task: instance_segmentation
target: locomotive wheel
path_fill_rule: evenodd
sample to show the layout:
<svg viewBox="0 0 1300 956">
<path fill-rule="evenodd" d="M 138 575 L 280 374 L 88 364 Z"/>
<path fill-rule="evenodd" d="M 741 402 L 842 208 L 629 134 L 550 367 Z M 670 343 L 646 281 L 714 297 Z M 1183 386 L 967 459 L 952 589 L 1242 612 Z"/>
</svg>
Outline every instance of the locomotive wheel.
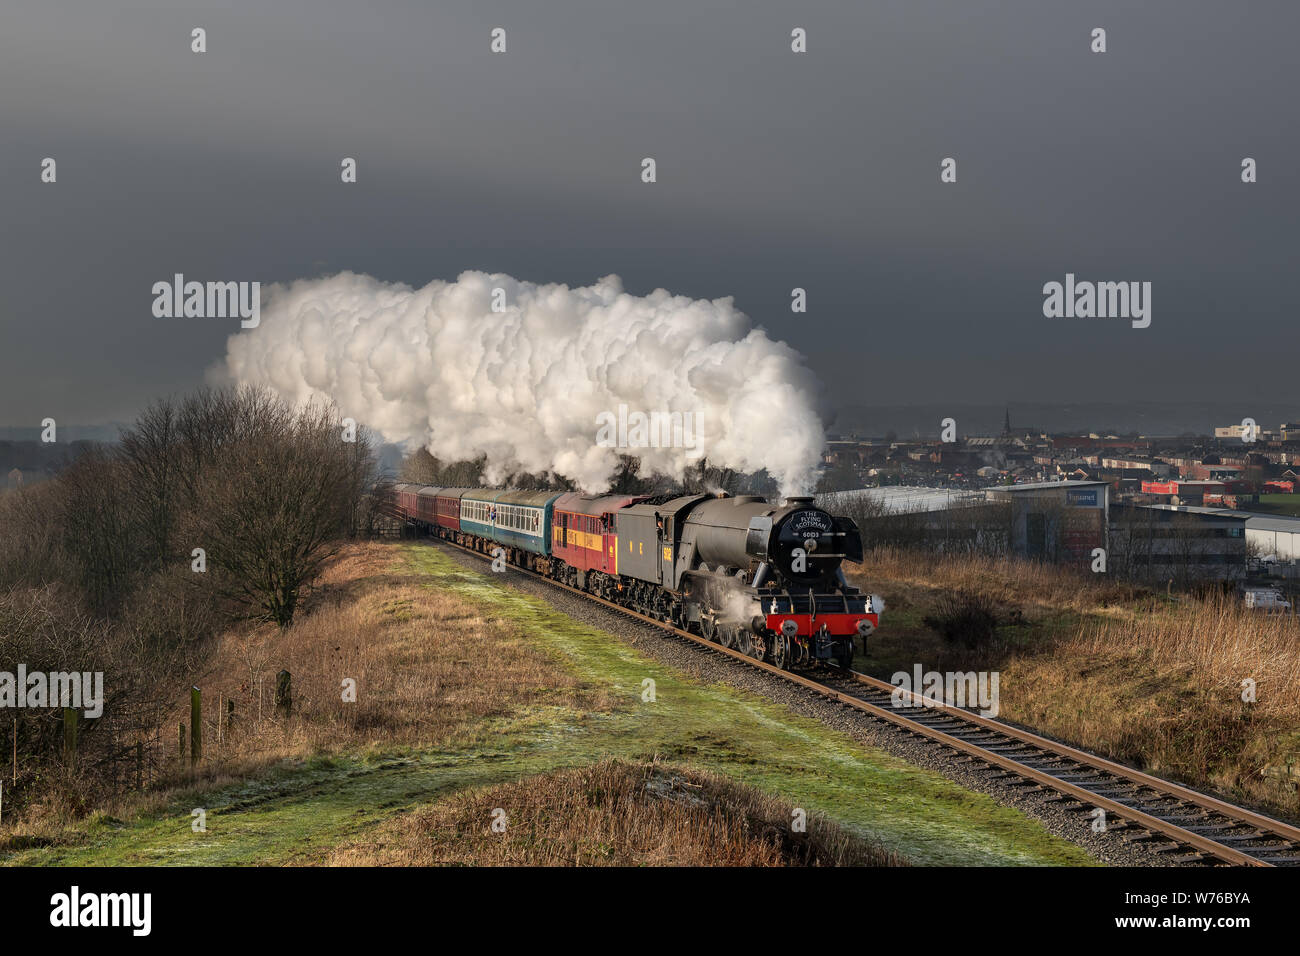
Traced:
<svg viewBox="0 0 1300 956">
<path fill-rule="evenodd" d="M 736 634 L 732 627 L 724 625 L 718 628 L 719 643 L 724 647 L 731 649 L 736 649 Z"/>
<path fill-rule="evenodd" d="M 850 644 L 846 649 L 841 651 L 836 654 L 836 660 L 839 667 L 847 671 L 852 669 L 853 653 L 853 648 Z"/>
<path fill-rule="evenodd" d="M 707 640 L 718 642 L 718 631 L 715 620 L 710 616 L 705 616 L 700 619 L 699 625 L 701 633 Z"/>
<path fill-rule="evenodd" d="M 789 651 L 789 646 L 788 639 L 783 635 L 777 634 L 771 639 L 770 658 L 770 662 L 775 666 L 781 669 L 787 669 L 788 665 Z"/>
<path fill-rule="evenodd" d="M 737 636 L 734 645 L 737 650 L 749 656 L 754 656 L 754 647 L 751 632 L 746 629 L 737 629 Z"/>
</svg>

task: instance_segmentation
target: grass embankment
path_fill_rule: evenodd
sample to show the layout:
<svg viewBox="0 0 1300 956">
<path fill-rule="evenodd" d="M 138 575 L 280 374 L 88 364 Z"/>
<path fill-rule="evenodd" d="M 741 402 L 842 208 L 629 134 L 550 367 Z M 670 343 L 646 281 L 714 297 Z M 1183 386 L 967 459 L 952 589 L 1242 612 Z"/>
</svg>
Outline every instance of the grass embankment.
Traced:
<svg viewBox="0 0 1300 956">
<path fill-rule="evenodd" d="M 1300 495 L 1292 494 L 1260 494 L 1258 502 L 1243 505 L 1243 509 L 1255 512 L 1295 517 L 1300 516 Z"/>
<path fill-rule="evenodd" d="M 934 670 L 995 670 L 1000 672 L 1000 716 L 1161 775 L 1221 791 L 1290 817 L 1300 817 L 1296 785 L 1300 780 L 1300 620 L 1247 610 L 1235 599 L 1171 596 L 1035 563 L 964 557 L 938 558 L 881 549 L 869 555 L 854 581 L 885 596 L 888 606 L 883 624 L 858 666 L 884 679 L 917 663 Z M 945 593 L 980 593 L 1000 607 L 995 639 L 973 648 L 951 646 L 927 622 Z M 1243 681 L 1254 681 L 1256 703 L 1242 701 Z"/>
<path fill-rule="evenodd" d="M 83 820 L 33 819 L 0 838 L 0 859 L 20 864 L 311 864 L 356 862 L 463 863 L 788 863 L 884 860 L 952 864 L 1087 864 L 1091 858 L 1022 815 L 758 698 L 668 669 L 600 630 L 583 625 L 484 572 L 466 570 L 433 546 L 410 544 L 356 546 L 333 567 L 310 608 L 287 633 L 230 634 L 218 644 L 201 682 L 208 700 L 236 699 L 235 728 L 218 742 L 210 730 L 203 771 L 191 781 L 178 766 L 173 780 L 146 797 L 127 797 Z M 294 715 L 285 721 L 270 714 L 269 689 L 281 667 L 293 673 Z M 357 702 L 342 701 L 341 681 L 356 678 Z M 192 809 L 205 810 L 207 832 L 192 832 Z M 807 815 L 807 833 L 793 836 L 795 810 Z M 490 829 L 498 806 L 508 822 L 504 834 Z"/>
<path fill-rule="evenodd" d="M 447 800 L 392 819 L 366 841 L 345 843 L 326 858 L 331 865 L 567 865 L 656 866 L 900 865 L 900 858 L 851 834 L 828 818 L 817 816 L 802 831 L 793 830 L 791 804 L 709 772 L 606 759 L 597 764 L 557 771 L 516 782 L 464 791 Z M 500 820 L 499 833 L 490 823 Z"/>
</svg>

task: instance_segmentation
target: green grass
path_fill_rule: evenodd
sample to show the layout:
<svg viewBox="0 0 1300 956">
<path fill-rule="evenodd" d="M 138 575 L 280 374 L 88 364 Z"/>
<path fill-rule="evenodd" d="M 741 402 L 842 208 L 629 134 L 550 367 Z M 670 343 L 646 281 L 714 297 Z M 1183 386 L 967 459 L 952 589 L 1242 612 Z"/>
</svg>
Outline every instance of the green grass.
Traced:
<svg viewBox="0 0 1300 956">
<path fill-rule="evenodd" d="M 1258 503 L 1245 505 L 1243 510 L 1247 510 L 1265 513 L 1292 516 L 1300 516 L 1300 495 L 1292 494 L 1270 494 L 1268 495 L 1260 495 Z"/>
<path fill-rule="evenodd" d="M 4 862 L 23 864 L 288 864 L 314 862 L 339 842 L 358 839 L 391 815 L 433 802 L 459 788 L 491 784 L 614 756 L 630 759 L 666 759 L 712 770 L 789 800 L 794 806 L 822 811 L 856 833 L 874 838 L 915 863 L 950 865 L 1086 865 L 1096 862 L 1078 847 L 1052 835 L 1028 817 L 975 793 L 755 696 L 718 684 L 704 684 L 656 662 L 602 631 L 577 622 L 490 575 L 466 570 L 434 547 L 412 543 L 401 547 L 405 561 L 427 579 L 427 585 L 465 595 L 526 631 L 583 680 L 609 689 L 621 702 L 608 714 L 547 706 L 486 723 L 454 750 L 383 749 L 286 764 L 243 784 L 183 795 L 161 814 L 124 822 L 92 817 L 66 844 L 12 852 Z M 207 810 L 207 833 L 192 833 L 190 810 L 198 806 Z M 655 701 L 641 700 L 644 680 L 655 681 Z"/>
</svg>

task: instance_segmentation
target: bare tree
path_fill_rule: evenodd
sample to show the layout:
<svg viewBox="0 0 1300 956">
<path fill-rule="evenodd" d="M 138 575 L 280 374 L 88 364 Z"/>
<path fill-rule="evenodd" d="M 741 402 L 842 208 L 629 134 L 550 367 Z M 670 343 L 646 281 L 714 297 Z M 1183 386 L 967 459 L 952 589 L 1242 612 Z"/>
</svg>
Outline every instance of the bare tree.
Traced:
<svg viewBox="0 0 1300 956">
<path fill-rule="evenodd" d="M 126 502 L 131 490 L 125 468 L 113 455 L 96 450 L 85 454 L 60 476 L 56 501 L 59 511 L 54 520 L 62 533 L 62 547 L 76 573 L 76 579 L 90 607 L 98 613 L 108 613 L 118 606 L 130 590 L 132 579 L 139 571 L 140 539 L 133 529 Z"/>
<path fill-rule="evenodd" d="M 399 476 L 401 481 L 420 485 L 437 485 L 441 476 L 442 466 L 438 459 L 434 456 L 424 447 L 420 447 L 406 456 L 403 461 Z"/>
<path fill-rule="evenodd" d="M 130 491 L 125 500 L 129 517 L 139 529 L 148 549 L 142 558 L 150 568 L 159 568 L 166 562 L 173 548 L 173 533 L 182 478 L 180 474 L 178 412 L 171 400 L 161 400 L 150 405 L 131 428 L 123 433 L 120 444 L 120 455 L 125 467 Z"/>
<path fill-rule="evenodd" d="M 226 596 L 244 606 L 250 616 L 264 618 L 284 627 L 292 621 L 302 588 L 316 577 L 353 526 L 358 467 L 334 410 L 315 405 L 295 411 L 261 393 L 241 392 L 236 401 L 235 427 L 213 461 L 204 468 L 196 483 L 196 506 L 191 513 L 188 531 L 194 545 L 205 549 L 215 585 Z"/>
</svg>

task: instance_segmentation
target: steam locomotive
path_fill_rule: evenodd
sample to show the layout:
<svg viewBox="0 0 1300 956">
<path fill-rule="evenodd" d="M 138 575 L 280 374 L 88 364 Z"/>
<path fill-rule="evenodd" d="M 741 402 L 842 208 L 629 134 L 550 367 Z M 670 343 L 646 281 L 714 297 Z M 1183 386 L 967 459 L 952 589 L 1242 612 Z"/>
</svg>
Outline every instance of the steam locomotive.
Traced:
<svg viewBox="0 0 1300 956">
<path fill-rule="evenodd" d="M 756 496 L 702 495 L 635 496 L 431 487 L 400 483 L 395 489 L 398 510 L 409 526 L 540 574 L 784 668 L 829 661 L 849 669 L 858 636 L 865 640 L 879 624 L 881 601 L 847 584 L 840 566 L 843 560 L 862 561 L 862 543 L 855 522 L 815 507 L 811 497 L 791 497 L 779 505 Z"/>
</svg>

